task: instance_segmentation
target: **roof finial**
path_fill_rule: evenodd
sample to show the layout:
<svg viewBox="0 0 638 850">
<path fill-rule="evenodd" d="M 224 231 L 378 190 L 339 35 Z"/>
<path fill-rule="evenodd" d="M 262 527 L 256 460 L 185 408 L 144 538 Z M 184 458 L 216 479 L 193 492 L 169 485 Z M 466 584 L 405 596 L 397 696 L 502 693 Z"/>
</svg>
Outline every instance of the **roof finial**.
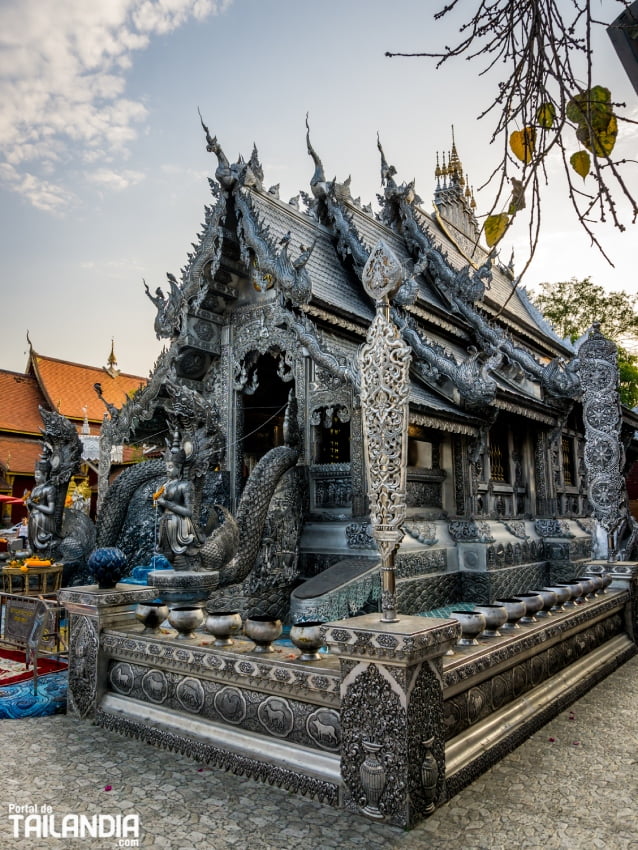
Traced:
<svg viewBox="0 0 638 850">
<path fill-rule="evenodd" d="M 112 338 L 112 342 L 111 349 L 110 353 L 107 359 L 107 367 L 105 367 L 105 371 L 113 378 L 117 377 L 120 373 L 120 371 L 117 367 L 117 359 L 114 350 L 114 338 Z"/>
</svg>

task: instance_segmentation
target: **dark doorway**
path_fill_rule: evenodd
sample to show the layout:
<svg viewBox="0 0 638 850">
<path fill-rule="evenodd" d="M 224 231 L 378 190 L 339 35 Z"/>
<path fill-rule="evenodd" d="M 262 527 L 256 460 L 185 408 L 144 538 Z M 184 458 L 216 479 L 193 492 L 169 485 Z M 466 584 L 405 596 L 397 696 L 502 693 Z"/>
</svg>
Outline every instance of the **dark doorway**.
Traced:
<svg viewBox="0 0 638 850">
<path fill-rule="evenodd" d="M 243 443 L 243 476 L 248 476 L 256 464 L 271 448 L 283 444 L 283 421 L 289 393 L 294 386 L 292 381 L 283 381 L 278 372 L 281 358 L 267 353 L 258 358 L 252 371 L 248 385 L 252 389 L 242 392 L 244 410 Z"/>
</svg>

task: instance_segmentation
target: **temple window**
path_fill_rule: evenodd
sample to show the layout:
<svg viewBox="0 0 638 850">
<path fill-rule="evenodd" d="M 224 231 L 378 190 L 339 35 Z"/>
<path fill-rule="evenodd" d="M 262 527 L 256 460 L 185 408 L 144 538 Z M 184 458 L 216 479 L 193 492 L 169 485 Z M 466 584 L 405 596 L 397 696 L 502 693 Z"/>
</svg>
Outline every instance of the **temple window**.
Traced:
<svg viewBox="0 0 638 850">
<path fill-rule="evenodd" d="M 569 486 L 575 486 L 575 468 L 573 447 L 571 439 L 569 437 L 563 436 L 561 442 L 563 475 L 564 485 Z"/>
<path fill-rule="evenodd" d="M 504 483 L 509 481 L 509 449 L 508 436 L 505 429 L 491 428 L 489 439 L 489 447 L 490 477 L 492 481 Z"/>
<path fill-rule="evenodd" d="M 315 462 L 321 464 L 350 463 L 350 420 L 344 409 L 338 406 L 334 408 L 321 408 L 316 411 L 312 421 L 317 424 L 315 435 Z"/>
<path fill-rule="evenodd" d="M 408 431 L 408 466 L 423 469 L 438 469 L 440 464 L 439 457 L 439 444 L 437 440 L 433 439 L 433 435 L 425 429 L 418 426 L 410 425 Z"/>
</svg>

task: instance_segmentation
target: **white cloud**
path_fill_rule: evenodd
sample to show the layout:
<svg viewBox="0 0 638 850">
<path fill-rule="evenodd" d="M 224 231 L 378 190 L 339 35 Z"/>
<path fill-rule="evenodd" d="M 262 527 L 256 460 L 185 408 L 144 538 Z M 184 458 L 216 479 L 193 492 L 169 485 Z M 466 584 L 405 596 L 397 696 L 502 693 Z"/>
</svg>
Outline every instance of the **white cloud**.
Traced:
<svg viewBox="0 0 638 850">
<path fill-rule="evenodd" d="M 39 181 L 37 189 L 32 186 L 35 171 L 50 173 L 53 165 L 72 156 L 88 163 L 106 161 L 125 152 L 148 113 L 143 104 L 125 97 L 126 71 L 131 67 L 135 52 L 145 49 L 153 36 L 169 33 L 193 18 L 198 20 L 224 11 L 233 0 L 67 0 L 62 4 L 37 0 L 5 0 L 0 7 L 0 116 L 0 163 L 10 168 L 0 168 L 0 185 L 19 193 L 40 209 L 61 209 L 73 197 L 62 188 Z M 102 169 L 102 177 L 94 175 L 93 181 L 119 189 L 133 182 L 131 172 L 122 174 L 119 182 Z"/>
<path fill-rule="evenodd" d="M 130 170 L 121 170 L 117 171 L 105 168 L 101 168 L 94 171 L 88 172 L 86 176 L 89 181 L 94 183 L 103 188 L 115 191 L 121 191 L 142 181 L 145 175 L 141 172 Z"/>
<path fill-rule="evenodd" d="M 58 213 L 67 208 L 75 202 L 75 196 L 62 186 L 47 180 L 28 171 L 19 171 L 7 162 L 0 162 L 0 185 L 21 195 L 37 209 L 50 213 Z"/>
</svg>

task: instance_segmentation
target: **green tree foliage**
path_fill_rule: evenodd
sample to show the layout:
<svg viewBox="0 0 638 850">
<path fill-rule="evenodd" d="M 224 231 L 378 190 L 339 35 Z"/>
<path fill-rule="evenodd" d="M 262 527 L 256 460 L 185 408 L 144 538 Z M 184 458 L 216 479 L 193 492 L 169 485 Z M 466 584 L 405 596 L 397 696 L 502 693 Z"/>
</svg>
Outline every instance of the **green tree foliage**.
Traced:
<svg viewBox="0 0 638 850">
<path fill-rule="evenodd" d="M 587 277 L 582 280 L 572 279 L 568 281 L 540 284 L 540 292 L 531 294 L 533 302 L 552 324 L 559 335 L 573 342 L 581 336 L 596 322 L 600 322 L 602 332 L 618 345 L 618 362 L 620 377 L 620 394 L 623 404 L 633 408 L 638 404 L 638 356 L 627 351 L 627 346 L 638 344 L 638 295 L 631 295 L 624 291 L 608 292 Z"/>
</svg>

